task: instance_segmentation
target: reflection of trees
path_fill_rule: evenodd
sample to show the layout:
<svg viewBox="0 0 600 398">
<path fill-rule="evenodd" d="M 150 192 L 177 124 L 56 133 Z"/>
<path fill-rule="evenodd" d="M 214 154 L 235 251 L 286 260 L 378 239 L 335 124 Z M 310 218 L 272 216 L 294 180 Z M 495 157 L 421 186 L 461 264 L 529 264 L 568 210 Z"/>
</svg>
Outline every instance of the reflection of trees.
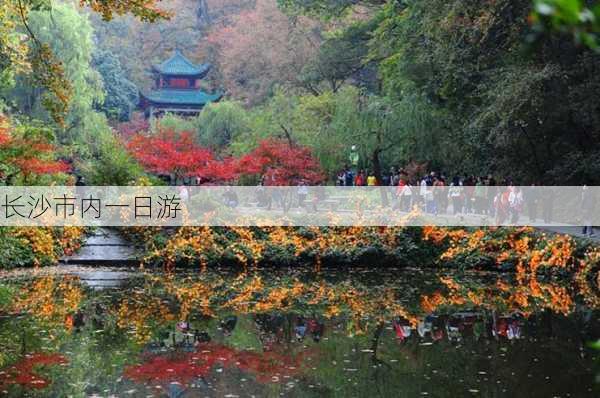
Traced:
<svg viewBox="0 0 600 398">
<path fill-rule="evenodd" d="M 297 388 L 308 389 L 307 385 L 316 385 L 321 393 L 336 396 L 365 395 L 394 396 L 414 396 L 424 392 L 437 396 L 463 396 L 468 384 L 488 395 L 500 394 L 502 388 L 494 384 L 496 379 L 518 381 L 523 385 L 538 388 L 541 396 L 557 395 L 557 382 L 562 396 L 570 387 L 572 395 L 591 383 L 587 378 L 584 343 L 600 333 L 600 325 L 589 300 L 578 299 L 578 284 L 564 285 L 541 277 L 513 279 L 495 274 L 444 275 L 441 279 L 427 277 L 428 285 L 410 280 L 404 286 L 398 278 L 383 277 L 373 281 L 344 276 L 318 281 L 308 278 L 266 276 L 257 274 L 253 277 L 150 278 L 149 282 L 125 291 L 100 294 L 78 288 L 75 280 L 47 279 L 24 283 L 17 295 L 23 316 L 12 322 L 0 322 L 0 345 L 8 363 L 17 363 L 25 352 L 68 352 L 69 366 L 60 369 L 47 391 L 56 396 L 102 393 L 98 386 L 110 385 L 115 389 L 124 387 L 114 382 L 144 348 L 142 342 L 165 340 L 183 314 L 193 329 L 201 330 L 212 338 L 211 347 L 223 357 L 228 375 L 246 373 L 254 375 L 252 379 L 267 382 L 276 374 L 292 373 L 300 382 Z M 418 337 L 413 328 L 429 313 L 436 313 L 436 330 L 444 330 L 449 319 L 464 323 L 459 348 L 444 336 L 440 339 Z M 516 310 L 522 315 L 523 338 L 510 340 L 503 336 L 491 338 L 492 313 L 505 318 Z M 174 355 L 169 358 L 205 375 L 223 361 L 198 356 L 196 352 Z M 324 322 L 324 339 L 295 339 L 293 333 L 299 318 Z M 388 322 L 402 316 L 414 332 L 400 344 Z M 63 315 L 75 310 L 83 313 L 85 322 L 78 328 L 65 327 Z M 235 313 L 237 324 L 231 335 L 217 331 L 221 321 Z M 547 375 L 557 379 L 542 389 L 535 385 Z M 474 314 L 475 320 L 461 320 L 461 314 Z M 530 369 L 534 357 L 539 360 L 539 369 Z M 146 355 L 142 358 L 149 364 L 158 356 Z M 470 330 L 475 324 L 484 330 L 476 334 Z M 182 351 L 176 344 L 169 352 Z M 151 379 L 139 379 L 142 384 Z"/>
<path fill-rule="evenodd" d="M 379 322 L 376 327 L 373 334 L 371 346 L 370 350 L 372 351 L 371 355 L 371 359 L 373 363 L 373 378 L 375 386 L 380 396 L 383 396 L 383 392 L 381 391 L 380 386 L 386 384 L 386 380 L 391 374 L 392 369 L 391 365 L 383 360 L 378 358 L 378 349 L 381 337 L 384 330 L 385 324 L 384 322 Z"/>
</svg>

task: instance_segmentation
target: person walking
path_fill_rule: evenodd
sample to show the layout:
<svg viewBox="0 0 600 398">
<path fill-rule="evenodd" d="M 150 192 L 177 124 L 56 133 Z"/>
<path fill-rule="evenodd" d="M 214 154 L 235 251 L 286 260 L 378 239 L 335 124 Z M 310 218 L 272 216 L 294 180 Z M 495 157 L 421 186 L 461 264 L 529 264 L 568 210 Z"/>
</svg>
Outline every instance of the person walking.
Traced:
<svg viewBox="0 0 600 398">
<path fill-rule="evenodd" d="M 538 193 L 538 189 L 535 184 L 531 184 L 531 186 L 527 188 L 524 194 L 524 199 L 527 207 L 528 217 L 530 222 L 535 222 L 537 218 L 537 210 L 539 197 Z"/>
<path fill-rule="evenodd" d="M 496 224 L 501 225 L 505 223 L 509 215 L 510 209 L 509 197 L 510 195 L 510 188 L 506 186 L 506 190 L 500 192 L 496 195 L 495 204 Z"/>
<path fill-rule="evenodd" d="M 510 186 L 509 201 L 511 217 L 511 221 L 512 224 L 517 224 L 519 219 L 520 214 L 522 210 L 523 200 L 523 196 L 522 191 L 520 187 Z"/>
<path fill-rule="evenodd" d="M 362 170 L 361 169 L 356 177 L 354 185 L 357 186 L 364 186 L 366 182 L 365 179 L 364 171 Z"/>
<path fill-rule="evenodd" d="M 482 177 L 478 177 L 475 184 L 474 195 L 474 207 L 475 213 L 482 215 L 487 213 L 486 204 L 487 195 L 485 186 Z"/>
<path fill-rule="evenodd" d="M 377 180 L 373 173 L 371 172 L 367 178 L 367 186 L 376 186 L 377 184 Z"/>
<path fill-rule="evenodd" d="M 447 201 L 445 183 L 443 177 L 439 177 L 435 176 L 434 179 L 433 186 L 434 210 L 434 214 L 437 215 L 441 213 L 445 214 L 447 210 Z"/>
<path fill-rule="evenodd" d="M 451 202 L 453 207 L 453 214 L 456 215 L 462 212 L 462 188 L 459 177 L 455 175 L 448 191 L 448 196 Z"/>
<path fill-rule="evenodd" d="M 344 180 L 345 178 L 344 185 L 347 186 L 353 186 L 354 184 L 354 177 L 353 173 L 351 169 L 347 168 L 344 175 Z"/>
<path fill-rule="evenodd" d="M 585 184 L 582 189 L 581 206 L 583 227 L 582 234 L 587 237 L 594 237 L 593 218 L 594 213 L 595 201 L 593 195 L 593 191 Z"/>
<path fill-rule="evenodd" d="M 488 215 L 492 217 L 496 217 L 496 205 L 495 201 L 497 197 L 498 193 L 497 183 L 493 176 L 490 173 L 487 178 L 487 185 Z"/>
</svg>

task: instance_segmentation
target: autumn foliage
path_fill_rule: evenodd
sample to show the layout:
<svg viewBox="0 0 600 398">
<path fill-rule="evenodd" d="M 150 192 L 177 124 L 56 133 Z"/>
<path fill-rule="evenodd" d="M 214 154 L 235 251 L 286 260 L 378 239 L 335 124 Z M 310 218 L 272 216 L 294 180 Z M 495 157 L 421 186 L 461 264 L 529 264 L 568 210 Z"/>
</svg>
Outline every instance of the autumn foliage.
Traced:
<svg viewBox="0 0 600 398">
<path fill-rule="evenodd" d="M 298 80 L 303 68 L 315 54 L 320 38 L 319 31 L 320 23 L 300 15 L 292 20 L 280 10 L 275 0 L 257 0 L 249 7 L 244 4 L 235 8 L 242 10 L 221 23 L 214 24 L 206 39 L 206 43 L 215 56 L 216 69 L 220 71 L 231 95 L 235 98 L 247 103 L 258 103 L 267 96 L 275 83 L 286 84 L 286 83 L 299 84 Z"/>
<path fill-rule="evenodd" d="M 302 180 L 309 184 L 315 184 L 321 182 L 324 177 L 319 164 L 317 160 L 313 157 L 309 148 L 294 145 L 293 146 L 284 141 L 272 139 L 261 141 L 256 149 L 239 160 L 238 169 L 241 174 L 256 174 L 264 176 L 265 180 L 268 185 L 293 185 Z"/>
<path fill-rule="evenodd" d="M 1 148 L 6 145 L 10 142 L 10 137 L 8 129 L 7 121 L 4 119 L 0 117 L 0 148 Z"/>
<path fill-rule="evenodd" d="M 162 130 L 156 134 L 149 135 L 141 133 L 134 134 L 127 144 L 127 148 L 148 172 L 166 175 L 173 175 L 177 178 L 188 177 L 199 177 L 203 183 L 214 183 L 235 180 L 241 176 L 251 176 L 264 177 L 267 185 L 295 185 L 301 181 L 312 184 L 322 181 L 324 177 L 318 162 L 312 155 L 309 148 L 291 144 L 286 141 L 271 139 L 261 141 L 253 151 L 239 158 L 230 157 L 219 159 L 211 150 L 196 144 L 190 132 L 178 132 Z"/>
<path fill-rule="evenodd" d="M 213 159 L 213 155 L 210 150 L 199 146 L 194 143 L 192 135 L 188 132 L 176 133 L 173 131 L 161 131 L 154 135 L 135 134 L 126 146 L 132 154 L 143 166 L 147 171 L 157 174 L 173 174 L 177 177 L 184 177 L 195 176 L 201 169 L 207 165 L 208 161 Z"/>
<path fill-rule="evenodd" d="M 13 129 L 8 119 L 0 114 L 0 160 L 9 167 L 0 171 L 0 177 L 2 177 L 2 173 L 10 175 L 20 174 L 26 177 L 33 175 L 64 173 L 69 171 L 70 167 L 66 162 L 55 160 L 55 149 L 54 145 L 50 144 L 48 139 L 45 135 L 34 133 L 31 131 L 24 132 Z"/>
</svg>

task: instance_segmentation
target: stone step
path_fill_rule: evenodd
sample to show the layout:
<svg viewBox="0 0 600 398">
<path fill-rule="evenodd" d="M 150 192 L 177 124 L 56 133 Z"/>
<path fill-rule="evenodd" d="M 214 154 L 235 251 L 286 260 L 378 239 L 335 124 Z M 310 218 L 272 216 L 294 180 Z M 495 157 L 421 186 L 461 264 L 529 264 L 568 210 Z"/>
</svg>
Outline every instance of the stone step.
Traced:
<svg viewBox="0 0 600 398">
<path fill-rule="evenodd" d="M 130 243 L 125 240 L 114 230 L 103 228 L 99 228 L 92 234 L 88 236 L 84 244 L 77 253 L 61 258 L 60 262 L 64 264 L 75 264 L 99 266 L 134 266 L 139 264 L 140 252 Z"/>
</svg>

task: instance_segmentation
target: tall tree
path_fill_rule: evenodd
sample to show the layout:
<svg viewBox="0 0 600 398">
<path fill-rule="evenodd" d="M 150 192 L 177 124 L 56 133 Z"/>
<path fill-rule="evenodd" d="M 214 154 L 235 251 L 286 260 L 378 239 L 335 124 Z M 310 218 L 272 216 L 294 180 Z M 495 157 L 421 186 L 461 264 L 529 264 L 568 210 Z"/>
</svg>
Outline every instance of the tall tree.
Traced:
<svg viewBox="0 0 600 398">
<path fill-rule="evenodd" d="M 55 5 L 52 0 L 4 0 L 0 14 L 0 29 L 1 33 L 0 46 L 0 79 L 3 85 L 10 84 L 10 80 L 16 75 L 29 75 L 36 86 L 44 90 L 42 100 L 43 105 L 47 108 L 54 120 L 61 124 L 64 122 L 64 116 L 70 105 L 71 85 L 65 74 L 63 63 L 55 57 L 49 44 L 37 36 L 30 24 L 30 12 L 50 11 Z M 109 20 L 116 14 L 121 15 L 129 12 L 144 21 L 150 22 L 168 17 L 168 14 L 156 7 L 158 0 L 149 0 L 141 2 L 136 0 L 113 1 L 109 0 L 81 0 L 81 4 L 101 13 L 104 19 Z"/>
<path fill-rule="evenodd" d="M 317 159 L 313 158 L 310 148 L 290 144 L 289 142 L 278 140 L 264 140 L 259 143 L 258 147 L 248 154 L 241 157 L 238 166 L 238 172 L 243 175 L 257 175 L 265 178 L 265 183 L 269 185 L 295 185 L 302 181 L 308 184 L 316 184 L 324 180 L 324 176 Z"/>
<path fill-rule="evenodd" d="M 319 25 L 312 20 L 302 17 L 291 19 L 279 10 L 275 0 L 257 0 L 253 9 L 243 12 L 232 18 L 231 25 L 213 28 L 207 40 L 216 53 L 216 63 L 226 82 L 228 91 L 234 98 L 249 104 L 255 104 L 264 100 L 272 91 L 276 84 L 300 84 L 300 76 L 303 68 L 316 53 L 320 40 Z"/>
<path fill-rule="evenodd" d="M 126 76 L 117 57 L 113 53 L 106 51 L 98 50 L 93 53 L 92 67 L 101 74 L 105 95 L 104 102 L 96 104 L 96 108 L 104 113 L 111 119 L 116 120 L 121 122 L 129 120 L 132 112 L 138 101 L 138 89 Z"/>
<path fill-rule="evenodd" d="M 62 63 L 64 75 L 69 82 L 70 90 L 69 109 L 64 118 L 64 124 L 58 138 L 64 142 L 72 142 L 79 132 L 85 129 L 88 115 L 93 113 L 93 102 L 103 102 L 103 94 L 100 75 L 90 67 L 93 48 L 92 35 L 92 29 L 86 16 L 82 15 L 73 5 L 65 4 L 55 5 L 51 10 L 31 11 L 28 15 L 28 26 L 38 40 L 48 45 L 54 57 Z M 33 75 L 20 76 L 17 86 L 6 97 L 8 101 L 12 101 L 20 111 L 41 119 L 47 119 L 44 109 L 46 91 L 37 89 L 35 81 L 37 77 Z"/>
</svg>

